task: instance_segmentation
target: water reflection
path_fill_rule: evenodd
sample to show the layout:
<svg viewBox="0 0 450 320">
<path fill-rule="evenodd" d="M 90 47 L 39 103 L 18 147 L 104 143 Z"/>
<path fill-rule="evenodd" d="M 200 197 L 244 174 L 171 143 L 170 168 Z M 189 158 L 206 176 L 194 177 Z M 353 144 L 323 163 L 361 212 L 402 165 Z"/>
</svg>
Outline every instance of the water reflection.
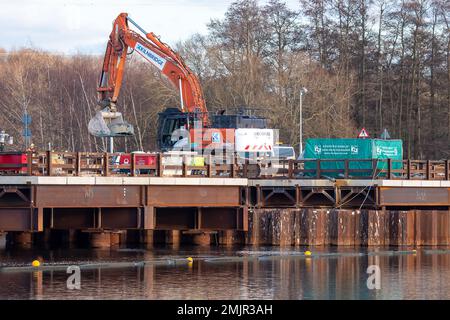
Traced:
<svg viewBox="0 0 450 320">
<path fill-rule="evenodd" d="M 81 250 L 71 249 L 40 252 L 30 250 L 0 251 L 0 263 L 4 266 L 13 266 L 28 263 L 35 257 L 40 255 L 44 261 L 55 263 L 90 263 L 97 262 L 110 263 L 138 261 L 161 261 L 161 259 L 180 259 L 190 256 L 194 257 L 194 263 L 161 264 L 119 268 L 99 267 L 81 270 L 81 290 L 69 290 L 66 286 L 66 281 L 69 275 L 63 270 L 27 271 L 0 271 L 0 299 L 7 299 L 273 299 L 450 299 L 450 250 L 432 253 L 423 249 L 414 254 L 386 253 L 387 248 L 380 249 L 380 255 L 350 255 L 346 254 L 360 249 L 318 249 L 313 252 L 327 252 L 339 250 L 343 255 L 312 257 L 287 256 L 279 257 L 276 249 L 267 249 L 267 253 L 277 255 L 256 259 L 251 248 L 230 248 L 218 249 L 181 247 L 177 250 L 162 248 L 155 248 L 151 250 Z M 369 290 L 366 284 L 368 276 L 366 270 L 369 265 L 379 265 L 381 270 L 381 290 Z M 230 259 L 241 254 L 242 250 L 249 253 L 238 259 Z M 209 258 L 220 257 L 225 260 Z"/>
</svg>

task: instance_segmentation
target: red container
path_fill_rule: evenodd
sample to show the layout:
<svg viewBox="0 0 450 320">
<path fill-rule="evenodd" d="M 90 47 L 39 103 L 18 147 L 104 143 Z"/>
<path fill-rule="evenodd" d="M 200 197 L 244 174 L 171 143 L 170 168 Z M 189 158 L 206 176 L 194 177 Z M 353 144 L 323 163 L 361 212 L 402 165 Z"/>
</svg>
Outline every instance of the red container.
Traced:
<svg viewBox="0 0 450 320">
<path fill-rule="evenodd" d="M 135 163 L 136 165 L 145 166 L 153 166 L 156 164 L 157 160 L 157 156 L 153 154 L 142 154 L 136 153 L 134 157 L 135 157 Z M 131 163 L 131 154 L 121 154 L 120 157 L 119 163 L 120 165 L 129 164 Z"/>
<path fill-rule="evenodd" d="M 135 164 L 138 165 L 153 166 L 155 165 L 157 160 L 157 156 L 155 155 L 136 154 L 135 155 Z"/>
<path fill-rule="evenodd" d="M 5 171 L 12 171 L 24 173 L 27 171 L 27 154 L 25 153 L 0 153 L 0 172 Z"/>
</svg>

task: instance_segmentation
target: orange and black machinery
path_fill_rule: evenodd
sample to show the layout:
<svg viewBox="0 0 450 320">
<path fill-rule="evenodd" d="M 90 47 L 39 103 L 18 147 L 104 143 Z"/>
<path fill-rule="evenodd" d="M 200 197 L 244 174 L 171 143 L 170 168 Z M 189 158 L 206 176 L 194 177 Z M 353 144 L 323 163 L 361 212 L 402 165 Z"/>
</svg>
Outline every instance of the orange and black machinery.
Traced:
<svg viewBox="0 0 450 320">
<path fill-rule="evenodd" d="M 109 37 L 101 73 L 98 89 L 98 95 L 99 105 L 102 109 L 97 118 L 97 126 L 92 126 L 89 131 L 96 136 L 122 136 L 131 135 L 135 132 L 131 125 L 123 121 L 120 113 L 117 109 L 117 104 L 122 84 L 127 58 L 131 53 L 136 52 L 161 72 L 179 92 L 180 100 L 180 108 L 169 108 L 159 114 L 158 139 L 158 146 L 162 151 L 170 150 L 183 138 L 189 141 L 190 146 L 196 146 L 203 149 L 207 147 L 212 148 L 234 145 L 235 136 L 234 131 L 238 128 L 266 128 L 266 119 L 243 112 L 243 113 L 229 115 L 224 113 L 214 115 L 210 118 L 199 79 L 186 64 L 179 54 L 173 50 L 152 32 L 147 32 L 129 17 L 127 13 L 122 13 L 114 20 L 113 29 Z M 178 137 L 178 134 L 173 135 L 176 130 L 186 135 Z M 136 27 L 138 31 L 131 30 L 130 24 Z M 107 124 L 108 119 L 112 120 Z"/>
</svg>

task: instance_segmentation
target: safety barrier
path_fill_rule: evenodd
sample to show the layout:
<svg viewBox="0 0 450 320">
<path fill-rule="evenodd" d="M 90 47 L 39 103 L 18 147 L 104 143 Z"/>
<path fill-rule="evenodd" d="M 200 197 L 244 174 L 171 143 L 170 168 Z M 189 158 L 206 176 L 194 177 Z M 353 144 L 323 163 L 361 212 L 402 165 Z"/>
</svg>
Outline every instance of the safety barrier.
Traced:
<svg viewBox="0 0 450 320">
<path fill-rule="evenodd" d="M 192 154 L 148 153 L 103 153 L 81 152 L 4 152 L 0 153 L 0 175 L 59 176 L 141 176 L 170 177 L 219 177 L 263 179 L 390 179 L 417 180 L 450 180 L 450 160 L 403 160 L 381 159 L 313 159 L 291 160 L 261 159 L 254 161 L 237 158 L 226 158 L 211 156 L 205 157 Z"/>
</svg>

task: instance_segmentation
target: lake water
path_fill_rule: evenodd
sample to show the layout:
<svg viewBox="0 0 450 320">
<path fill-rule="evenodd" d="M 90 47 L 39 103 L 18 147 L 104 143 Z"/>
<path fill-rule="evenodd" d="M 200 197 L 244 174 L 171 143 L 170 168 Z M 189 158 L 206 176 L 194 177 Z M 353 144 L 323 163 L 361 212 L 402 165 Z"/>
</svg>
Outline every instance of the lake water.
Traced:
<svg viewBox="0 0 450 320">
<path fill-rule="evenodd" d="M 450 248 L 419 248 L 416 253 L 409 248 L 312 248 L 312 257 L 303 256 L 306 248 L 291 248 L 287 249 L 244 247 L 156 247 L 152 248 L 127 248 L 103 250 L 81 249 L 0 249 L 0 299 L 450 299 Z M 70 275 L 66 271 L 68 265 L 80 266 L 80 289 L 68 289 L 67 280 Z M 379 266 L 380 273 L 380 289 L 368 289 L 367 282 L 369 275 L 366 268 L 371 265 Z M 30 265 L 35 258 L 43 261 L 42 269 L 33 269 Z M 193 263 L 188 261 L 187 257 L 192 257 Z"/>
</svg>

